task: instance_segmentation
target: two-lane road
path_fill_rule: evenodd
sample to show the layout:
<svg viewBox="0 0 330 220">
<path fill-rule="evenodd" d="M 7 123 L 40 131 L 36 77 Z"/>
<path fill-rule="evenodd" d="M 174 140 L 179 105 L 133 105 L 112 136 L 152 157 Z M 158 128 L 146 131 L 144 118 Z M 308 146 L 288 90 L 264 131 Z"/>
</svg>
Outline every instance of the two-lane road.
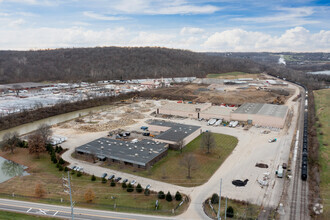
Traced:
<svg viewBox="0 0 330 220">
<path fill-rule="evenodd" d="M 60 218 L 67 219 L 71 218 L 71 208 L 64 206 L 52 205 L 37 203 L 14 200 L 4 199 L 0 199 L 0 210 L 12 211 L 22 213 L 39 215 L 47 217 L 55 217 Z M 150 220 L 160 220 L 175 219 L 170 217 L 163 217 L 147 215 L 135 214 L 124 213 L 98 210 L 81 208 L 74 208 L 74 218 L 81 220 L 91 220 L 89 219 L 98 220 Z"/>
</svg>

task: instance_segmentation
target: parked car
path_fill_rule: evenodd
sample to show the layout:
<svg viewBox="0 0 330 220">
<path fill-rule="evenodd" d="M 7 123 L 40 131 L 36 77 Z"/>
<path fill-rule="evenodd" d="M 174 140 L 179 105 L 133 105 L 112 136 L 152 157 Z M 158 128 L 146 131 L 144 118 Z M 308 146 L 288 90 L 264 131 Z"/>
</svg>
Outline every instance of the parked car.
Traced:
<svg viewBox="0 0 330 220">
<path fill-rule="evenodd" d="M 76 171 L 83 172 L 83 167 L 81 167 Z"/>
<path fill-rule="evenodd" d="M 121 182 L 124 183 L 125 183 L 129 180 L 127 179 L 125 179 Z"/>
<path fill-rule="evenodd" d="M 282 164 L 283 169 L 287 169 L 287 164 L 285 163 Z"/>
<path fill-rule="evenodd" d="M 107 173 L 103 173 L 102 176 L 102 178 L 105 178 L 107 175 Z"/>
<path fill-rule="evenodd" d="M 152 187 L 151 186 L 149 183 L 146 187 L 147 191 L 148 190 Z"/>
<path fill-rule="evenodd" d="M 112 175 L 108 177 L 108 180 L 113 180 L 111 179 L 115 178 L 115 175 Z"/>
<path fill-rule="evenodd" d="M 118 177 L 114 180 L 117 182 L 118 182 L 123 178 L 119 177 Z"/>
<path fill-rule="evenodd" d="M 74 166 L 73 170 L 76 171 L 78 171 L 79 167 L 80 166 Z"/>
<path fill-rule="evenodd" d="M 143 136 L 150 136 L 150 133 L 149 132 L 145 132 L 144 134 L 143 132 Z"/>
<path fill-rule="evenodd" d="M 131 183 L 131 185 L 134 185 L 136 182 L 136 180 L 132 180 Z"/>
<path fill-rule="evenodd" d="M 74 166 L 70 169 L 75 170 L 76 166 Z"/>
<path fill-rule="evenodd" d="M 269 138 L 269 143 L 276 142 L 278 140 L 275 138 L 271 138 L 270 140 Z"/>
</svg>

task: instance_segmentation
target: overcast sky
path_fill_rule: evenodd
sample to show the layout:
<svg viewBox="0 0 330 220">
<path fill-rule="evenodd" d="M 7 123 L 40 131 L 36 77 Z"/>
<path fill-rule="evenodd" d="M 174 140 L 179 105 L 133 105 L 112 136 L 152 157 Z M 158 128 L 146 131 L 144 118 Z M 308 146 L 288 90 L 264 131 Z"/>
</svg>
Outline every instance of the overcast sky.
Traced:
<svg viewBox="0 0 330 220">
<path fill-rule="evenodd" d="M 230 51 L 259 51 L 330 52 L 330 1 L 288 0 L 199 0 L 0 0 L 0 50 L 15 49 L 21 50 L 55 48 L 107 46 L 156 46 L 185 49 L 196 51 L 213 51 L 217 52 Z"/>
</svg>

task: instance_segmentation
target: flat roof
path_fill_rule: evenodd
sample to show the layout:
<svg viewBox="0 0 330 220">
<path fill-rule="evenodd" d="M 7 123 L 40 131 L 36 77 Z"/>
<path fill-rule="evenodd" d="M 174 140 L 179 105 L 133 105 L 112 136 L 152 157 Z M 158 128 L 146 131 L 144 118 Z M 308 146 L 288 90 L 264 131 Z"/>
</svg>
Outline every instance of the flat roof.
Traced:
<svg viewBox="0 0 330 220">
<path fill-rule="evenodd" d="M 201 128 L 200 126 L 188 125 L 171 122 L 164 121 L 158 120 L 151 120 L 153 121 L 149 122 L 150 125 L 154 125 L 167 127 L 171 128 L 156 136 L 155 139 L 165 140 L 170 141 L 176 142 L 180 141 L 184 139 L 193 133 L 197 130 Z"/>
<path fill-rule="evenodd" d="M 202 111 L 206 108 L 210 106 L 211 104 L 211 103 L 193 104 L 178 103 L 174 102 L 170 102 L 160 107 L 161 109 L 172 110 L 180 111 L 191 112 L 196 112 L 196 108 L 198 108 Z"/>
<path fill-rule="evenodd" d="M 227 116 L 229 116 L 231 112 L 232 112 L 237 109 L 235 108 L 237 107 L 232 107 L 216 106 L 212 106 L 206 109 L 207 110 L 202 111 L 202 113 L 211 114 L 219 114 Z"/>
<path fill-rule="evenodd" d="M 76 148 L 76 151 L 79 152 L 89 154 L 93 154 L 102 159 L 105 158 L 113 159 L 140 165 L 144 166 L 151 161 L 156 157 L 165 152 L 168 148 L 166 143 L 162 143 L 144 139 L 135 143 L 129 141 L 125 141 L 117 140 L 106 138 L 100 138 L 83 145 Z M 103 149 L 101 148 L 103 145 Z"/>
<path fill-rule="evenodd" d="M 283 105 L 264 104 L 262 103 L 246 103 L 244 104 L 234 111 L 234 113 L 245 114 L 254 114 L 272 116 L 277 117 L 284 118 L 288 110 L 288 107 Z"/>
</svg>

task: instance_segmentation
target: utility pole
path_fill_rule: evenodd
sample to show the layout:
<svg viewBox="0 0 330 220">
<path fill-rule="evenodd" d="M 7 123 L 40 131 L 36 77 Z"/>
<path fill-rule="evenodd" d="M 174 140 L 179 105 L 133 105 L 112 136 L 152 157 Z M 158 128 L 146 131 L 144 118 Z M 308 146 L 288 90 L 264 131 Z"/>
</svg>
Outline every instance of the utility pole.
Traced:
<svg viewBox="0 0 330 220">
<path fill-rule="evenodd" d="M 221 204 L 221 195 L 222 181 L 222 177 L 220 180 L 220 187 L 219 200 L 219 204 L 217 218 L 219 220 L 221 220 L 220 212 Z"/>
<path fill-rule="evenodd" d="M 72 194 L 70 173 L 68 170 L 68 176 L 67 178 L 63 177 L 62 177 L 64 189 L 64 192 L 69 194 L 70 196 L 71 212 L 71 216 L 72 220 L 74 220 L 74 216 L 73 212 L 74 202 L 72 200 Z"/>
</svg>

